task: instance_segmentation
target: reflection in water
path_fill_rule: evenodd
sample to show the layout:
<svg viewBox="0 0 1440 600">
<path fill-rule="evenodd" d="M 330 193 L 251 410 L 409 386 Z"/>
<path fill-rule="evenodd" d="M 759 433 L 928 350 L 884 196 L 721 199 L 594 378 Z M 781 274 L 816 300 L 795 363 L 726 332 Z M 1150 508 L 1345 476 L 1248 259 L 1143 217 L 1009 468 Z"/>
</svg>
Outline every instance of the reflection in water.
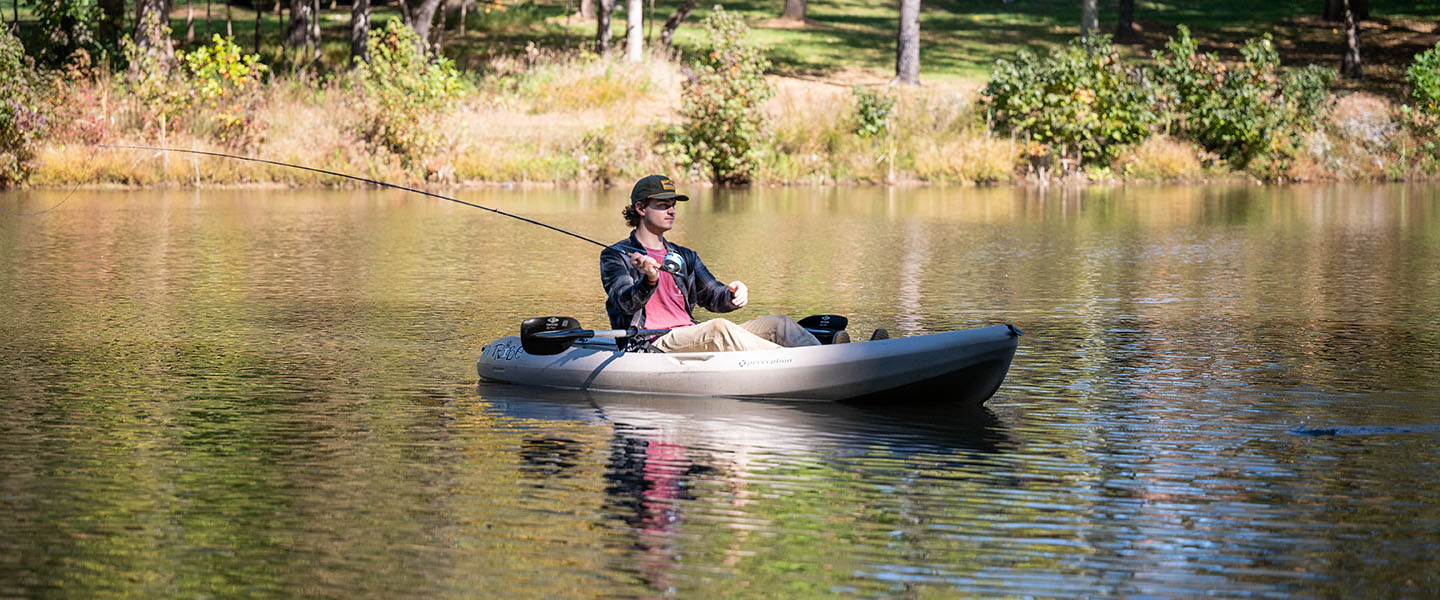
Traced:
<svg viewBox="0 0 1440 600">
<path fill-rule="evenodd" d="M 651 593 L 672 594 L 691 588 L 695 583 L 685 581 L 684 558 L 694 552 L 695 528 L 709 529 L 713 522 L 716 497 L 696 494 L 695 490 L 718 491 L 722 514 L 741 518 L 717 523 L 732 540 L 723 550 L 723 563 L 733 567 L 756 555 L 752 547 L 777 534 L 778 523 L 763 508 L 768 498 L 787 493 L 785 486 L 827 485 L 816 477 L 826 454 L 847 462 L 861 460 L 876 445 L 886 446 L 886 461 L 929 454 L 952 454 L 947 460 L 931 462 L 930 468 L 947 468 L 955 474 L 982 464 L 955 450 L 996 453 L 1009 442 L 994 414 L 983 408 L 929 407 L 861 407 L 830 403 L 794 403 L 715 399 L 676 398 L 585 392 L 538 391 L 518 386 L 482 384 L 478 391 L 492 409 L 509 418 L 530 421 L 574 421 L 604 425 L 612 432 L 605 474 L 606 490 L 605 511 L 632 533 L 620 549 L 624 558 L 615 569 L 634 573 Z M 556 447 L 556 456 L 524 454 L 531 464 L 549 467 L 577 454 L 570 445 L 555 446 L 546 438 L 527 438 L 521 446 L 528 449 Z M 812 463 L 804 477 L 795 478 L 787 467 L 793 462 Z M 843 468 L 839 471 L 863 476 L 861 469 Z"/>
<path fill-rule="evenodd" d="M 1027 332 L 1005 385 L 983 410 L 570 395 L 475 383 L 474 360 L 481 346 L 539 314 L 569 313 L 588 325 L 607 321 L 589 246 L 475 209 L 378 192 L 84 192 L 38 217 L 0 216 L 0 596 L 570 597 L 745 596 L 1433 596 L 1440 539 L 1436 389 L 1440 389 L 1440 199 L 1434 186 L 1212 187 L 1187 188 L 823 190 L 758 190 L 701 192 L 683 207 L 679 243 L 701 249 L 716 275 L 749 283 L 754 314 L 846 314 L 861 338 L 877 326 L 914 334 L 1011 321 Z M 460 196 L 600 239 L 620 239 L 623 190 L 605 192 L 475 191 Z M 0 194 L 0 208 L 22 211 L 52 206 L 68 191 Z"/>
</svg>

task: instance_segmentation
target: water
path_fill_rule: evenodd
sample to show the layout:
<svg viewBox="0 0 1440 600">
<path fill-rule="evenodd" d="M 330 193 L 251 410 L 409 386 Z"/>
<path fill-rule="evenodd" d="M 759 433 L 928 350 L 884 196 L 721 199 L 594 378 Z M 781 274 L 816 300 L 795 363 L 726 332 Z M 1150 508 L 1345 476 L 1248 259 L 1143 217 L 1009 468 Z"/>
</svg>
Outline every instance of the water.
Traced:
<svg viewBox="0 0 1440 600">
<path fill-rule="evenodd" d="M 749 315 L 847 313 L 859 339 L 881 326 L 900 336 L 1010 321 L 1026 332 L 1007 382 L 982 411 L 549 393 L 475 382 L 479 349 L 530 316 L 568 314 L 588 325 L 605 325 L 595 246 L 472 208 L 390 192 L 25 192 L 0 195 L 0 306 L 0 596 L 566 597 L 1351 596 L 1427 597 L 1440 593 L 1440 402 L 1440 187 L 1253 187 L 1050 189 L 782 190 L 693 194 L 671 239 L 699 249 L 712 272 L 751 286 Z M 604 191 L 469 191 L 460 197 L 610 241 L 621 238 L 624 190 Z"/>
</svg>

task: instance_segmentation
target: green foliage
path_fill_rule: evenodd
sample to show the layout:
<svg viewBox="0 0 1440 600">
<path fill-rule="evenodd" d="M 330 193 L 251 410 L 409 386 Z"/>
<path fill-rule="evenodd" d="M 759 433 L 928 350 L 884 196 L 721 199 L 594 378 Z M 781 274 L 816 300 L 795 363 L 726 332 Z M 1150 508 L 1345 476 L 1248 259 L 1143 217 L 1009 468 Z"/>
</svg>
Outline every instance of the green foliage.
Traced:
<svg viewBox="0 0 1440 600">
<path fill-rule="evenodd" d="M 220 141 L 232 147 L 253 148 L 260 142 L 263 125 L 256 118 L 256 111 L 259 100 L 258 88 L 263 75 L 269 68 L 259 61 L 259 55 L 245 55 L 234 41 L 214 34 L 211 46 L 203 46 L 190 53 L 177 52 L 177 58 L 185 66 L 190 77 L 190 89 L 210 111 L 215 128 L 213 135 Z"/>
<path fill-rule="evenodd" d="M 1413 63 L 1406 71 L 1406 78 L 1412 87 L 1412 96 L 1416 102 L 1418 109 L 1434 115 L 1440 115 L 1440 42 L 1436 47 L 1417 55 Z"/>
<path fill-rule="evenodd" d="M 23 183 L 34 169 L 38 143 L 45 128 L 45 117 L 36 108 L 39 104 L 36 91 L 38 77 L 32 63 L 19 40 L 9 33 L 8 28 L 0 27 L 0 189 Z"/>
<path fill-rule="evenodd" d="M 544 27 L 546 23 L 546 15 L 543 9 L 531 0 L 507 6 L 499 0 L 483 0 L 474 4 L 467 18 L 467 24 L 474 29 L 491 33 L 512 32 L 525 32 Z"/>
<path fill-rule="evenodd" d="M 990 117 L 994 123 L 1031 142 L 1031 154 L 1039 156 L 1058 155 L 1064 158 L 1078 157 L 1082 161 L 1110 162 L 1122 148 L 1148 138 L 1161 118 L 1158 91 L 1149 81 L 1143 68 L 1127 69 L 1121 62 L 1116 48 L 1105 35 L 1077 39 L 1042 58 L 1022 50 L 1011 60 L 1000 60 L 981 94 Z"/>
<path fill-rule="evenodd" d="M 90 55 L 103 56 L 104 52 L 99 42 L 95 28 L 101 19 L 101 12 L 98 4 L 87 0 L 39 0 L 34 6 L 35 25 L 34 30 L 40 35 L 32 55 L 43 65 L 59 66 L 77 52 L 83 52 Z"/>
<path fill-rule="evenodd" d="M 408 166 L 414 165 L 439 146 L 439 137 L 427 121 L 450 106 L 463 87 L 459 74 L 451 61 L 442 57 L 427 57 L 416 33 L 397 19 L 390 19 L 383 29 L 372 31 L 369 40 L 368 61 L 357 62 L 354 74 L 364 95 L 360 115 L 359 133 L 367 142 L 391 152 Z"/>
<path fill-rule="evenodd" d="M 683 83 L 682 114 L 684 122 L 674 134 L 671 150 L 682 164 L 701 166 L 709 171 L 711 182 L 721 185 L 749 183 L 760 160 L 764 147 L 763 105 L 774 93 L 774 89 L 764 78 L 764 72 L 769 66 L 760 49 L 749 37 L 749 29 L 740 18 L 717 5 L 712 15 L 702 22 L 703 34 L 692 54 L 689 78 Z"/>
<path fill-rule="evenodd" d="M 1412 87 L 1412 96 L 1415 106 L 1402 105 L 1402 118 L 1411 129 L 1432 136 L 1440 125 L 1440 43 L 1436 47 L 1415 56 L 1414 62 L 1407 68 L 1406 79 Z"/>
<path fill-rule="evenodd" d="M 1268 37 L 1248 41 L 1241 50 L 1242 60 L 1236 63 L 1224 63 L 1212 54 L 1198 52 L 1187 28 L 1181 25 L 1178 38 L 1169 41 L 1164 52 L 1156 52 L 1157 73 L 1165 86 L 1175 109 L 1180 133 L 1238 166 L 1276 173 L 1298 150 L 1299 134 L 1314 127 L 1319 113 L 1328 101 L 1328 85 L 1334 78 L 1333 70 L 1315 66 L 1295 72 L 1281 69 L 1278 53 Z"/>
<path fill-rule="evenodd" d="M 868 89 L 863 86 L 856 85 L 852 88 L 855 102 L 853 118 L 855 125 L 855 133 L 861 137 L 874 137 L 887 132 L 890 128 L 895 111 L 896 99 L 892 96 Z"/>
<path fill-rule="evenodd" d="M 132 37 L 128 36 L 121 41 L 121 53 L 128 66 L 128 73 L 122 84 L 122 90 L 132 98 L 131 109 L 139 119 L 142 130 L 159 132 L 161 136 L 177 127 L 179 118 L 192 106 L 193 98 L 184 82 L 183 75 L 165 55 L 155 48 L 145 48 L 135 43 Z M 149 39 L 169 39 L 171 29 L 152 15 L 148 17 L 145 26 L 153 31 Z"/>
</svg>

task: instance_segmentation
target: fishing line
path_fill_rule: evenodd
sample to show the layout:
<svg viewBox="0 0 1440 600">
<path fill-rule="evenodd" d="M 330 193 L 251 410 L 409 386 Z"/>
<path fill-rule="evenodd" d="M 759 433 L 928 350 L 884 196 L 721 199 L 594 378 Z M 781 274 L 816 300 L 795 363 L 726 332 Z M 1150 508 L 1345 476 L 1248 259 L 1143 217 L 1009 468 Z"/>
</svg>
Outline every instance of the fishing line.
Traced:
<svg viewBox="0 0 1440 600">
<path fill-rule="evenodd" d="M 20 216 L 35 216 L 44 214 L 53 211 L 61 206 L 73 196 L 80 186 L 80 184 L 76 184 L 76 186 L 59 202 L 47 209 L 34 212 L 18 212 L 0 208 L 0 212 L 11 215 Z"/>
<path fill-rule="evenodd" d="M 287 167 L 339 177 L 410 192 L 488 211 L 542 227 L 606 248 L 611 246 L 579 234 L 532 219 L 504 211 L 430 192 L 377 180 L 323 169 L 276 161 L 207 151 L 131 145 L 99 145 L 100 148 L 141 150 L 184 153 L 230 159 Z M 684 260 L 678 253 L 671 251 L 664 258 L 660 265 L 660 269 L 678 275 L 684 268 Z M 626 244 L 616 244 L 616 246 L 638 252 L 647 253 L 642 249 L 633 247 Z"/>
<path fill-rule="evenodd" d="M 205 151 L 129 145 L 98 145 L 102 148 L 141 150 L 187 153 L 260 163 L 292 168 L 344 178 L 415 193 L 484 210 L 543 227 L 607 248 L 609 245 L 569 231 L 528 218 L 496 209 L 422 190 L 362 177 L 311 167 L 263 159 Z"/>
</svg>

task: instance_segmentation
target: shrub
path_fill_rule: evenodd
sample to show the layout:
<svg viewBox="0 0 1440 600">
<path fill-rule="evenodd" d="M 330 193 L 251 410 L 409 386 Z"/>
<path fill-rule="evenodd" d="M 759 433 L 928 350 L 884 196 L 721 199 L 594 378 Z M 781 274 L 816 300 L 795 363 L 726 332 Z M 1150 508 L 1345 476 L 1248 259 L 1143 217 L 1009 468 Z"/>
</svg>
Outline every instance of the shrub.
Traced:
<svg viewBox="0 0 1440 600">
<path fill-rule="evenodd" d="M 1414 62 L 1407 68 L 1406 75 L 1407 82 L 1412 86 L 1411 96 L 1414 102 L 1414 107 L 1408 104 L 1401 106 L 1401 119 L 1412 130 L 1426 137 L 1433 136 L 1436 129 L 1440 127 L 1440 43 L 1436 47 L 1415 56 Z M 1434 151 L 1433 142 L 1426 142 L 1428 151 Z"/>
<path fill-rule="evenodd" d="M 39 104 L 36 91 L 37 79 L 36 72 L 21 43 L 5 27 L 0 27 L 0 189 L 23 183 L 34 169 L 38 142 L 45 125 L 45 118 L 36 108 Z"/>
<path fill-rule="evenodd" d="M 990 120 L 1030 142 L 1032 156 L 1057 156 L 1109 163 L 1120 149 L 1148 138 L 1163 114 L 1158 108 L 1158 95 L 1143 69 L 1126 69 L 1121 63 L 1116 49 L 1106 36 L 1092 36 L 1078 39 L 1042 58 L 1022 50 L 1011 60 L 1000 60 L 981 92 Z"/>
<path fill-rule="evenodd" d="M 1258 170 L 1275 172 L 1299 150 L 1300 134 L 1316 127 L 1318 115 L 1328 101 L 1328 86 L 1334 76 L 1331 69 L 1315 66 L 1296 71 L 1282 70 L 1278 54 L 1269 37 L 1248 41 L 1241 50 L 1242 62 L 1226 64 L 1210 53 L 1199 53 L 1188 29 L 1181 25 L 1178 38 L 1167 42 L 1165 51 L 1155 53 L 1158 74 L 1174 103 L 1180 133 L 1241 168 L 1260 166 Z"/>
<path fill-rule="evenodd" d="M 360 113 L 359 133 L 368 143 L 394 153 L 406 166 L 412 166 L 438 147 L 439 137 L 427 122 L 449 107 L 463 87 L 458 72 L 451 61 L 442 57 L 426 57 L 417 34 L 398 20 L 390 19 L 384 28 L 371 32 L 368 60 L 356 63 L 355 76 L 364 95 Z"/>
<path fill-rule="evenodd" d="M 33 53 L 41 63 L 52 67 L 60 65 L 71 58 L 78 50 L 87 54 L 104 57 L 105 53 L 98 39 L 94 26 L 102 20 L 99 4 L 84 0 L 40 0 L 34 5 L 35 26 L 32 31 L 40 35 Z"/>
<path fill-rule="evenodd" d="M 1406 78 L 1412 87 L 1412 96 L 1416 103 L 1416 108 L 1429 114 L 1440 116 L 1440 42 L 1436 47 L 1417 55 L 1413 63 L 1406 71 Z"/>
<path fill-rule="evenodd" d="M 211 46 L 203 46 L 190 53 L 177 52 L 177 57 L 186 67 L 191 78 L 192 90 L 210 111 L 215 128 L 212 135 L 226 145 L 237 148 L 251 148 L 259 144 L 264 126 L 256 117 L 259 100 L 258 89 L 261 77 L 269 68 L 260 63 L 258 54 L 245 55 L 232 39 L 223 38 L 216 33 Z"/>
<path fill-rule="evenodd" d="M 744 184 L 750 181 L 763 151 L 763 105 L 774 93 L 774 88 L 762 77 L 769 64 L 758 47 L 749 39 L 748 30 L 741 19 L 717 5 L 712 15 L 703 21 L 703 34 L 694 51 L 689 77 L 684 81 L 681 112 L 684 122 L 674 134 L 673 152 L 681 163 L 701 166 L 709 171 L 711 181 L 717 185 Z"/>
<path fill-rule="evenodd" d="M 194 101 L 181 71 L 155 48 L 145 49 L 135 43 L 132 37 L 128 36 L 121 41 L 122 55 L 129 66 L 127 75 L 122 84 L 122 91 L 128 94 L 133 101 L 130 105 L 130 112 L 140 121 L 139 126 L 142 131 L 158 130 L 160 137 L 165 137 L 167 132 L 177 128 L 177 120 L 188 111 Z M 171 29 L 151 14 L 144 26 L 152 29 L 151 39 L 169 39 Z"/>
<path fill-rule="evenodd" d="M 873 137 L 888 132 L 895 111 L 896 99 L 892 96 L 868 89 L 859 85 L 852 87 L 855 101 L 853 116 L 856 134 L 862 137 Z"/>
</svg>

